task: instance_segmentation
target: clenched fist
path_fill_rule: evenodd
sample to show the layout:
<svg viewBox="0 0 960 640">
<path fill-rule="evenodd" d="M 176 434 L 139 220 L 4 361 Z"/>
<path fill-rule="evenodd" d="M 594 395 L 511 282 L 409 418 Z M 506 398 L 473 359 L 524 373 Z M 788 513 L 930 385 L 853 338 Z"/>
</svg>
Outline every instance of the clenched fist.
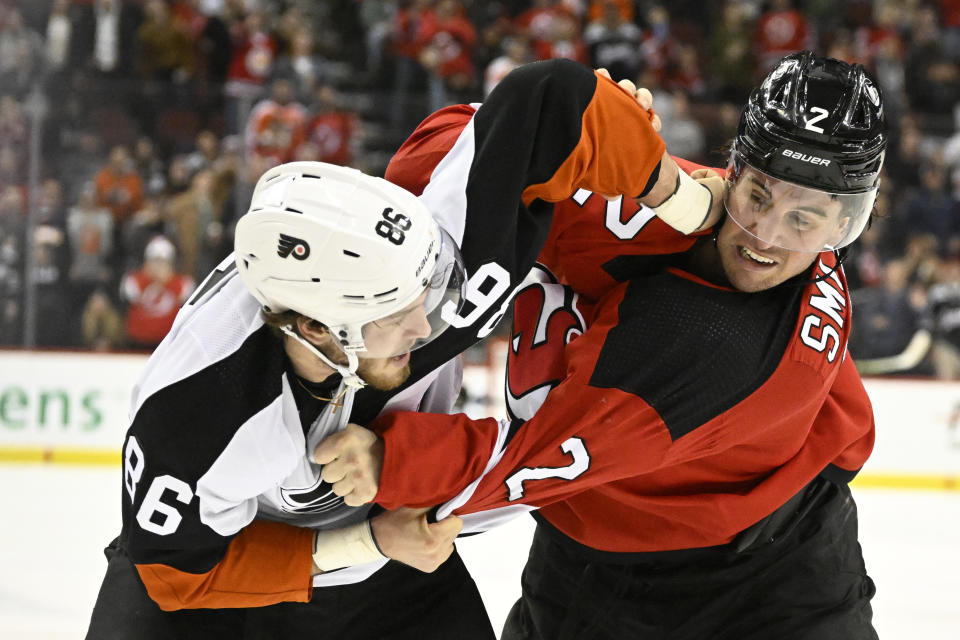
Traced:
<svg viewBox="0 0 960 640">
<path fill-rule="evenodd" d="M 358 506 L 372 501 L 376 494 L 384 455 L 384 442 L 375 433 L 359 425 L 351 423 L 343 430 L 324 439 L 315 449 L 313 454 L 314 462 L 323 466 L 321 478 L 332 485 L 334 493 L 344 498 L 344 502 L 350 506 Z"/>
</svg>

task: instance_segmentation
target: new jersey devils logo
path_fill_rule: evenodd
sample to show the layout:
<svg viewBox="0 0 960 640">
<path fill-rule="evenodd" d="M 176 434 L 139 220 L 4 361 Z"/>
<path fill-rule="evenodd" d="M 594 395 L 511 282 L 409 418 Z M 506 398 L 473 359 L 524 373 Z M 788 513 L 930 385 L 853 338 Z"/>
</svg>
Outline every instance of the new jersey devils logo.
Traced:
<svg viewBox="0 0 960 640">
<path fill-rule="evenodd" d="M 291 254 L 296 260 L 304 260 L 310 255 L 310 247 L 304 240 L 280 233 L 278 247 L 278 254 L 281 258 L 285 258 Z"/>
</svg>

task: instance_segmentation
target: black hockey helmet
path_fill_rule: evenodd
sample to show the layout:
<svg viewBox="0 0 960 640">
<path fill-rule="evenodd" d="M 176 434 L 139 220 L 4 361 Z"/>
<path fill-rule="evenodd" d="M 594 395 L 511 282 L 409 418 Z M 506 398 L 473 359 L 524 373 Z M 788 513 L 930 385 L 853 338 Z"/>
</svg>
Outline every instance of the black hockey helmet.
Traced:
<svg viewBox="0 0 960 640">
<path fill-rule="evenodd" d="M 887 133 L 880 88 L 871 75 L 860 65 L 818 56 L 809 50 L 785 56 L 752 93 L 741 116 L 731 155 L 731 178 L 735 185 L 744 166 L 751 167 L 770 183 L 788 183 L 795 186 L 789 197 L 797 202 L 809 200 L 812 191 L 824 193 L 841 202 L 846 220 L 840 236 L 830 238 L 821 246 L 813 247 L 810 233 L 803 237 L 799 229 L 792 229 L 796 237 L 764 240 L 792 250 L 816 251 L 842 247 L 857 238 L 868 220 L 876 194 L 887 141 Z M 741 215 L 731 207 L 728 199 L 728 211 L 743 228 L 756 221 L 757 212 Z"/>
<path fill-rule="evenodd" d="M 733 150 L 747 163 L 768 175 L 806 186 L 838 193 L 856 193 L 870 190 L 877 185 L 887 140 L 887 130 L 879 85 L 863 66 L 818 56 L 808 50 L 785 56 L 751 95 L 741 117 Z"/>
</svg>

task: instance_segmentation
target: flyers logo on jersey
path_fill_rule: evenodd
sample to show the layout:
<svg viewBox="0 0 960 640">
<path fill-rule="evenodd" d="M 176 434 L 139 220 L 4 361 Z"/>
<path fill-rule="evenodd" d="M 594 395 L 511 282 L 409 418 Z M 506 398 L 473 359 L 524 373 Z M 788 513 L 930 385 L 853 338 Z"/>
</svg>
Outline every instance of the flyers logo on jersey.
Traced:
<svg viewBox="0 0 960 640">
<path fill-rule="evenodd" d="M 309 487 L 290 489 L 281 486 L 279 491 L 284 504 L 281 506 L 285 511 L 293 513 L 323 513 L 345 505 L 343 498 L 335 494 L 331 484 L 323 481 L 317 472 L 316 482 Z"/>
<path fill-rule="evenodd" d="M 291 255 L 298 260 L 305 260 L 310 254 L 310 248 L 306 241 L 284 234 L 280 234 L 278 245 L 278 254 L 281 258 L 285 258 Z"/>
</svg>

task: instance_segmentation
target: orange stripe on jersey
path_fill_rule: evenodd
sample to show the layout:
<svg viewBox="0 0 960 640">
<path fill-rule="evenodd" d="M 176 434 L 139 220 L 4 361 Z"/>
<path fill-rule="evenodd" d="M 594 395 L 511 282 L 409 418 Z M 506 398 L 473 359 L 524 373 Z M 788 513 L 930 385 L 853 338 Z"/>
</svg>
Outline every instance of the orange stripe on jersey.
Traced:
<svg viewBox="0 0 960 640">
<path fill-rule="evenodd" d="M 275 522 L 256 520 L 238 534 L 231 542 L 223 559 L 210 571 L 200 574 L 184 572 L 163 564 L 137 564 L 136 568 L 151 598 L 165 611 L 198 608 L 232 608 L 265 606 L 282 602 L 309 602 L 312 592 L 311 578 L 313 537 L 313 530 Z"/>
<path fill-rule="evenodd" d="M 661 159 L 666 145 L 652 127 L 648 115 L 629 95 L 610 80 L 598 76 L 596 90 L 582 117 L 581 136 L 577 145 L 548 182 L 530 185 L 523 191 L 522 198 L 525 205 L 538 198 L 550 202 L 556 202 L 571 196 L 578 187 L 605 195 L 625 194 L 634 197 L 642 193 L 651 174 Z"/>
</svg>

